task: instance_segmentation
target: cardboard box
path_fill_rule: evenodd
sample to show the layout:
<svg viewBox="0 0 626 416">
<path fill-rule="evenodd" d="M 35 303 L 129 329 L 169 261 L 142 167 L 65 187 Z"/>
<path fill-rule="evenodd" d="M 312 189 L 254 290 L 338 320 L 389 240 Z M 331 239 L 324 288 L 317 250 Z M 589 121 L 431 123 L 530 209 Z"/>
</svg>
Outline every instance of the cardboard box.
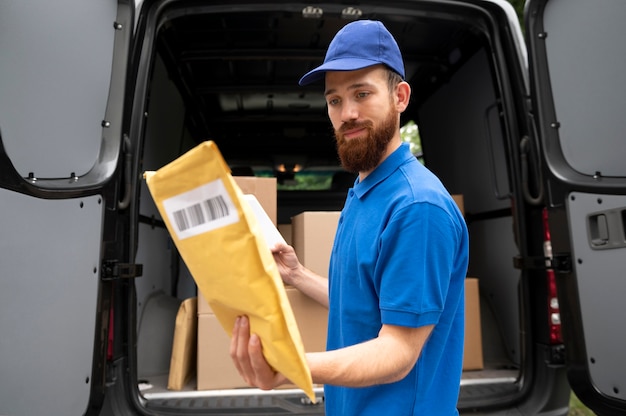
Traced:
<svg viewBox="0 0 626 416">
<path fill-rule="evenodd" d="M 197 294 L 197 311 L 198 315 L 209 314 L 213 314 L 213 312 L 211 308 L 206 299 L 198 289 Z"/>
<path fill-rule="evenodd" d="M 340 211 L 308 211 L 297 215 L 292 218 L 292 240 L 294 249 L 300 261 L 305 267 L 322 276 L 327 277 L 331 252 L 340 215 Z"/>
<path fill-rule="evenodd" d="M 230 339 L 213 314 L 207 313 L 198 315 L 197 390 L 236 388 L 248 387 L 239 375 L 229 355 Z M 286 292 L 298 325 L 306 352 L 312 352 L 325 351 L 328 311 L 325 307 L 311 299 L 294 288 L 287 288 Z"/>
<path fill-rule="evenodd" d="M 198 389 L 211 389 L 241 387 L 246 386 L 237 373 L 228 354 L 230 340 L 214 317 L 205 299 L 199 293 L 198 302 L 199 323 L 198 328 Z M 340 212 L 305 212 L 296 216 L 292 220 L 293 245 L 302 265 L 323 276 L 327 275 L 329 260 Z M 286 290 L 307 352 L 325 351 L 328 314 L 327 309 L 291 286 Z M 482 344 L 478 286 L 478 278 L 466 278 L 466 320 L 465 349 L 463 364 L 463 370 L 477 370 L 483 368 Z M 462 209 L 463 198 L 454 198 Z"/>
<path fill-rule="evenodd" d="M 477 278 L 468 277 L 465 281 L 465 336 L 464 347 L 463 370 L 478 370 L 483 369 L 483 361 L 482 340 L 480 316 L 479 283 Z"/>
<path fill-rule="evenodd" d="M 243 176 L 235 176 L 233 178 L 244 194 L 249 194 L 254 195 L 275 226 L 277 223 L 277 195 L 276 178 L 249 177 Z M 213 313 L 205 299 L 198 292 L 198 314 Z"/>
<path fill-rule="evenodd" d="M 292 245 L 293 244 L 292 239 L 292 224 L 278 224 L 277 228 L 285 240 L 288 245 Z"/>
<path fill-rule="evenodd" d="M 197 371 L 197 390 L 222 389 L 245 387 L 249 387 L 243 380 L 237 371 L 229 355 L 230 339 L 221 326 L 214 314 L 198 314 Z"/>
<path fill-rule="evenodd" d="M 484 368 L 482 345 L 482 339 L 480 313 L 479 282 L 477 278 L 467 277 L 465 280 L 465 331 L 464 346 L 463 371 L 480 370 Z M 452 194 L 451 196 L 459 208 L 463 216 L 465 216 L 464 198 L 463 194 Z"/>
<path fill-rule="evenodd" d="M 326 344 L 328 320 L 328 309 L 316 301 L 305 295 L 297 289 L 292 287 L 286 287 L 286 292 L 294 314 L 300 332 L 304 347 L 306 352 L 321 352 L 326 350 Z"/>
<path fill-rule="evenodd" d="M 230 339 L 212 313 L 198 315 L 197 386 L 198 390 L 247 387 L 238 374 L 229 356 Z M 286 291 L 298 325 L 306 352 L 325 351 L 328 319 L 328 310 L 324 307 L 292 287 L 287 287 Z M 465 342 L 463 362 L 463 371 L 484 369 L 483 359 L 479 301 L 478 278 L 466 278 Z"/>
<path fill-rule="evenodd" d="M 197 320 L 197 297 L 185 299 L 181 304 L 177 313 L 176 317 L 170 366 L 167 388 L 171 390 L 182 390 L 187 382 L 195 375 L 196 354 Z"/>
<path fill-rule="evenodd" d="M 251 194 L 255 196 L 272 221 L 275 226 L 277 225 L 277 185 L 276 178 L 253 177 L 239 176 L 232 177 L 233 178 L 244 194 Z"/>
<path fill-rule="evenodd" d="M 456 203 L 460 210 L 463 216 L 465 216 L 464 201 L 464 199 L 463 194 L 452 194 L 451 196 Z"/>
</svg>

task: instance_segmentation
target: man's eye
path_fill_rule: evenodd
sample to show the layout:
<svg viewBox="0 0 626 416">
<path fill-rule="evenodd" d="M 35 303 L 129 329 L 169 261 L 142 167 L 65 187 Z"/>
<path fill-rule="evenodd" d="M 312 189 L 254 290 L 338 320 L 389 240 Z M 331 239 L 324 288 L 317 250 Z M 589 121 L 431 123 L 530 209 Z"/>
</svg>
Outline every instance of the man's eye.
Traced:
<svg viewBox="0 0 626 416">
<path fill-rule="evenodd" d="M 333 106 L 339 103 L 339 100 L 335 98 L 334 99 L 330 99 L 328 100 L 328 104 L 329 106 Z"/>
<path fill-rule="evenodd" d="M 369 92 L 361 91 L 363 92 L 358 92 L 357 95 L 358 98 L 366 98 L 369 94 Z"/>
</svg>

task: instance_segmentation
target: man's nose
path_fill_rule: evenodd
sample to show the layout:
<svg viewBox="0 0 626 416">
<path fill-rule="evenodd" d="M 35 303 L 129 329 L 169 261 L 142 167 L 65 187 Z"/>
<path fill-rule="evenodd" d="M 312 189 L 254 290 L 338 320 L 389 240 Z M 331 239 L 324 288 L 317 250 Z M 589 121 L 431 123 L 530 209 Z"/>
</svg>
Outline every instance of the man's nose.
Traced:
<svg viewBox="0 0 626 416">
<path fill-rule="evenodd" d="M 352 103 L 349 101 L 345 101 L 342 106 L 341 117 L 341 121 L 345 123 L 345 122 L 352 121 L 358 119 L 358 110 L 356 104 Z"/>
</svg>

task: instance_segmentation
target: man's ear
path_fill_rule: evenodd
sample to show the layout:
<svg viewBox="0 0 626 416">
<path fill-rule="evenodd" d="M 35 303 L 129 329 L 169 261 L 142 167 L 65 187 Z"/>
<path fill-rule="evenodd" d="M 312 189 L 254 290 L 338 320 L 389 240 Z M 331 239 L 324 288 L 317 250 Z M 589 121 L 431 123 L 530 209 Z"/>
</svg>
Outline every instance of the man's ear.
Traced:
<svg viewBox="0 0 626 416">
<path fill-rule="evenodd" d="M 402 113 L 407 107 L 409 103 L 411 92 L 411 87 L 407 82 L 403 81 L 397 85 L 396 90 L 396 107 L 398 112 Z"/>
</svg>

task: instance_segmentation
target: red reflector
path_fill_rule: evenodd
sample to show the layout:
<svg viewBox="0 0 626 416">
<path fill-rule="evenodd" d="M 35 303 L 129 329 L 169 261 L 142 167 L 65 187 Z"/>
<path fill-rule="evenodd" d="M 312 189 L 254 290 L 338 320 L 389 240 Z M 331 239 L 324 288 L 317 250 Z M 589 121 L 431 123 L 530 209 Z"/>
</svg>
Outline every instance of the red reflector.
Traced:
<svg viewBox="0 0 626 416">
<path fill-rule="evenodd" d="M 550 269 L 546 270 L 547 290 L 547 299 L 549 332 L 550 344 L 559 344 L 563 343 L 561 328 L 561 323 L 557 292 L 557 285 L 554 270 Z M 544 236 L 544 256 L 550 260 L 552 257 L 552 250 L 548 220 L 548 211 L 544 208 L 542 213 Z"/>
<path fill-rule="evenodd" d="M 107 349 L 107 359 L 108 361 L 112 361 L 113 357 L 113 349 L 114 327 L 114 311 L 112 307 L 111 306 L 110 312 L 109 321 Z"/>
</svg>

